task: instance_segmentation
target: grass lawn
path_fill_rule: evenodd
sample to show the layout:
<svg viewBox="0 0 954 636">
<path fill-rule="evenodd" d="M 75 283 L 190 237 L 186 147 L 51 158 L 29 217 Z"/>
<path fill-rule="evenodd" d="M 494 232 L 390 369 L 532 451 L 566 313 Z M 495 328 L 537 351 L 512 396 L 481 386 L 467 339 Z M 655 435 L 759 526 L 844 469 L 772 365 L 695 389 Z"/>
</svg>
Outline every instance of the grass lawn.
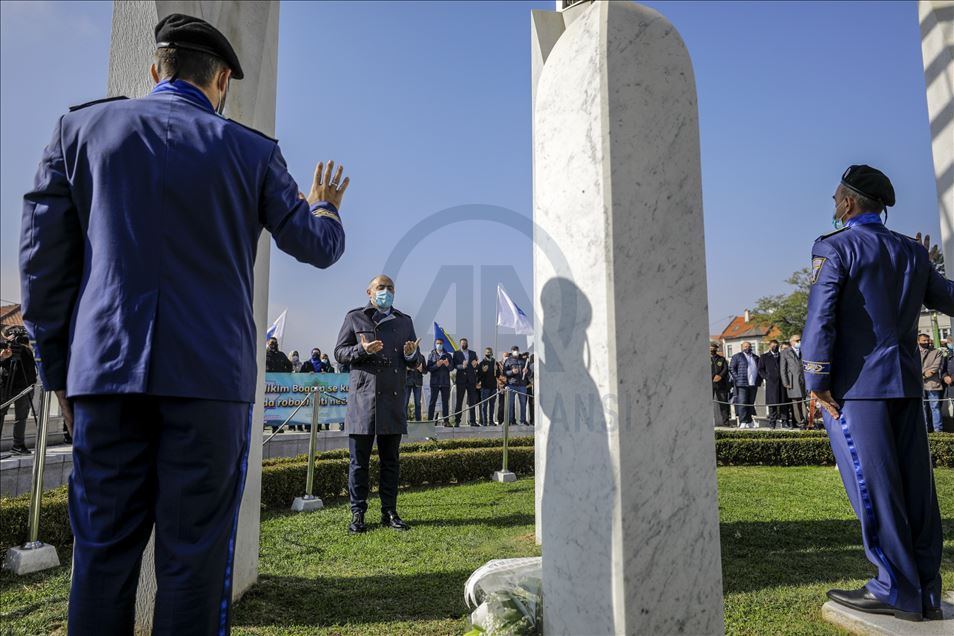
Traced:
<svg viewBox="0 0 954 636">
<path fill-rule="evenodd" d="M 235 607 L 233 634 L 461 634 L 468 614 L 462 599 L 463 582 L 474 569 L 489 559 L 540 554 L 533 541 L 533 480 L 524 479 L 512 484 L 479 483 L 401 493 L 401 515 L 415 527 L 408 534 L 377 528 L 362 536 L 347 536 L 348 507 L 339 504 L 314 514 L 268 513 L 263 515 L 260 581 Z M 858 587 L 873 571 L 861 550 L 860 532 L 834 468 L 720 467 L 719 484 L 726 626 L 729 634 L 839 634 L 819 618 L 825 591 L 831 587 Z M 63 632 L 69 572 L 65 567 L 21 578 L 0 574 L 0 633 L 33 634 Z M 954 469 L 938 469 L 936 475 L 944 525 L 944 590 L 954 589 Z M 69 564 L 69 552 L 60 550 L 61 561 Z"/>
</svg>

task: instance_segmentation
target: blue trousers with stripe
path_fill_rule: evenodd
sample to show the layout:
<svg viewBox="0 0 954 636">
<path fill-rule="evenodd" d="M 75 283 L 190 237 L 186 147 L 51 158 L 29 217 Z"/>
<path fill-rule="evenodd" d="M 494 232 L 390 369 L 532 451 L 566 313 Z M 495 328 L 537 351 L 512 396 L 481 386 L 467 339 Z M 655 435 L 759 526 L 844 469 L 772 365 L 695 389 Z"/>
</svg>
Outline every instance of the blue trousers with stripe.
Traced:
<svg viewBox="0 0 954 636">
<path fill-rule="evenodd" d="M 238 513 L 245 481 L 252 409 L 248 403 L 146 396 L 112 396 L 82 397 L 74 400 L 73 472 L 69 486 L 69 512 L 75 539 L 68 630 L 71 635 L 133 634 L 136 595 L 142 554 L 155 525 L 155 569 L 157 586 L 154 621 L 154 634 L 201 635 L 228 633 L 231 598 L 231 572 Z"/>
<path fill-rule="evenodd" d="M 843 402 L 840 420 L 833 420 L 826 411 L 824 419 L 833 452 L 850 502 L 861 523 L 865 554 L 877 569 L 877 576 L 867 582 L 866 588 L 880 600 L 905 611 L 920 612 L 924 609 L 940 607 L 942 538 L 941 521 L 920 398 L 878 400 L 847 400 Z"/>
</svg>

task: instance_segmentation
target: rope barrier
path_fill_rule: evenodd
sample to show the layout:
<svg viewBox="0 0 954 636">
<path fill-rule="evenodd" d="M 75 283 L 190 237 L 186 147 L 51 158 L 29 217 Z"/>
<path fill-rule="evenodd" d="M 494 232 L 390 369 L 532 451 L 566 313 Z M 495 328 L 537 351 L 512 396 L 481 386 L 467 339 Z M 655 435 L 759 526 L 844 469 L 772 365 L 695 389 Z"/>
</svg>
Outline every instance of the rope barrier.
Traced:
<svg viewBox="0 0 954 636">
<path fill-rule="evenodd" d="M 713 404 L 722 404 L 734 406 L 757 407 L 768 407 L 789 406 L 799 401 L 806 402 L 813 398 L 804 397 L 806 398 L 796 398 L 788 402 L 771 404 L 745 403 L 740 403 L 732 401 L 723 401 L 712 399 Z M 954 398 L 923 398 L 921 401 L 925 403 L 940 402 L 954 402 Z"/>
</svg>

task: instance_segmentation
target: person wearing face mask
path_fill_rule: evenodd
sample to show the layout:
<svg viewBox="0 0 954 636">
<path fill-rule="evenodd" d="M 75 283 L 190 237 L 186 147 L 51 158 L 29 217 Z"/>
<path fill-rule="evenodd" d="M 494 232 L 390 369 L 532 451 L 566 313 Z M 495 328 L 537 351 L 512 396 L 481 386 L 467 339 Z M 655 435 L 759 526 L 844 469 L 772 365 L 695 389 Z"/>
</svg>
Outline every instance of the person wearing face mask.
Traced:
<svg viewBox="0 0 954 636">
<path fill-rule="evenodd" d="M 460 350 L 453 353 L 453 363 L 456 370 L 455 382 L 456 386 L 456 404 L 454 409 L 455 425 L 459 426 L 463 418 L 463 403 L 466 395 L 470 425 L 474 425 L 477 421 L 475 414 L 475 405 L 478 401 L 477 394 L 477 374 L 478 360 L 475 352 L 469 350 L 469 341 L 462 337 L 459 344 Z"/>
<path fill-rule="evenodd" d="M 714 426 L 729 426 L 730 412 L 728 401 L 729 395 L 729 375 L 728 362 L 719 352 L 720 348 L 718 342 L 711 342 L 709 347 L 710 353 L 713 408 L 714 414 Z"/>
<path fill-rule="evenodd" d="M 943 428 L 940 403 L 943 393 L 942 367 L 944 363 L 944 357 L 942 351 L 934 348 L 931 338 L 926 334 L 918 334 L 918 346 L 921 363 L 921 370 L 923 379 L 924 399 L 922 403 L 924 411 L 925 421 L 928 431 L 942 432 Z"/>
<path fill-rule="evenodd" d="M 793 334 L 789 340 L 790 347 L 781 352 L 781 379 L 786 396 L 790 403 L 793 416 L 793 424 L 800 428 L 806 427 L 805 390 L 805 381 L 801 358 L 801 334 Z"/>
<path fill-rule="evenodd" d="M 276 372 L 287 373 L 292 372 L 292 365 L 289 359 L 279 348 L 279 341 L 275 338 L 270 338 L 267 343 L 266 348 L 266 372 Z"/>
<path fill-rule="evenodd" d="M 835 218 L 845 227 L 816 239 L 812 249 L 811 273 L 806 322 L 803 330 L 802 361 L 807 389 L 822 408 L 826 432 L 849 500 L 860 521 L 865 553 L 877 572 L 861 589 L 827 591 L 831 601 L 863 612 L 892 615 L 903 620 L 941 619 L 942 526 L 922 405 L 925 381 L 936 378 L 939 360 L 923 347 L 918 355 L 917 326 L 922 306 L 954 315 L 954 284 L 934 268 L 923 244 L 887 228 L 881 214 L 895 204 L 895 190 L 885 173 L 866 165 L 852 165 L 843 174 L 834 194 Z"/>
<path fill-rule="evenodd" d="M 506 379 L 506 389 L 512 392 L 508 421 L 513 424 L 517 423 L 515 417 L 516 403 L 519 399 L 520 405 L 520 417 L 519 424 L 528 426 L 527 415 L 527 393 L 525 372 L 527 364 L 527 359 L 520 355 L 519 347 L 514 345 L 503 366 L 503 373 Z"/>
<path fill-rule="evenodd" d="M 450 424 L 449 415 L 450 385 L 450 371 L 453 366 L 453 355 L 444 350 L 444 342 L 440 339 L 435 339 L 434 348 L 429 354 L 426 363 L 426 369 L 430 376 L 429 382 L 430 392 L 428 411 L 428 419 L 434 421 L 438 397 L 441 401 L 442 411 L 442 423 L 446 426 Z"/>
<path fill-rule="evenodd" d="M 493 424 L 497 387 L 497 378 L 499 374 L 499 369 L 491 348 L 487 347 L 484 352 L 484 356 L 477 369 L 477 387 L 479 391 L 479 422 L 481 426 L 488 426 Z"/>
<path fill-rule="evenodd" d="M 297 373 L 301 372 L 303 364 L 300 359 L 299 351 L 293 350 L 289 356 L 290 361 L 292 366 L 292 372 Z"/>
<path fill-rule="evenodd" d="M 274 139 L 222 116 L 231 81 L 244 78 L 239 56 L 223 33 L 199 18 L 176 13 L 164 17 L 155 27 L 155 60 L 147 72 L 154 89 L 137 99 L 114 97 L 76 106 L 58 118 L 38 166 L 33 186 L 24 196 L 20 248 L 23 318 L 36 346 L 43 386 L 55 394 L 74 439 L 69 501 L 74 544 L 68 623 L 69 634 L 112 634 L 133 632 L 137 581 L 143 552 L 155 528 L 156 595 L 153 626 L 157 633 L 226 633 L 229 625 L 232 552 L 250 445 L 262 443 L 250 430 L 260 342 L 253 315 L 254 263 L 262 229 L 270 231 L 279 249 L 314 267 L 328 268 L 342 256 L 346 240 L 338 210 L 348 181 L 320 164 L 307 197 L 301 194 Z"/>
<path fill-rule="evenodd" d="M 348 487 L 352 515 L 348 533 L 362 533 L 366 531 L 365 516 L 368 506 L 370 457 L 376 440 L 380 464 L 379 486 L 382 526 L 401 531 L 409 529 L 396 510 L 399 480 L 399 449 L 402 434 L 407 434 L 406 371 L 416 364 L 419 344 L 411 317 L 393 307 L 395 287 L 391 278 L 382 274 L 371 280 L 366 290 L 368 303 L 347 313 L 339 333 L 334 353 L 338 363 L 350 365 L 349 396 L 344 428 L 349 436 L 350 461 Z"/>
<path fill-rule="evenodd" d="M 735 390 L 736 414 L 739 420 L 739 428 L 757 428 L 754 418 L 756 412 L 754 406 L 758 388 L 761 382 L 761 378 L 758 372 L 759 356 L 752 352 L 751 342 L 742 342 L 742 351 L 733 355 L 730 364 L 730 372 Z"/>
<path fill-rule="evenodd" d="M 302 365 L 301 372 L 306 373 L 322 373 L 333 372 L 329 370 L 330 366 L 327 362 L 327 356 L 323 356 L 319 348 L 313 348 L 311 351 L 309 360 Z"/>
<path fill-rule="evenodd" d="M 781 409 L 783 401 L 788 401 L 784 394 L 780 374 L 780 362 L 779 341 L 771 340 L 769 344 L 769 351 L 759 357 L 758 370 L 759 376 L 765 384 L 765 401 L 767 405 L 769 428 L 775 428 L 781 423 Z"/>
</svg>

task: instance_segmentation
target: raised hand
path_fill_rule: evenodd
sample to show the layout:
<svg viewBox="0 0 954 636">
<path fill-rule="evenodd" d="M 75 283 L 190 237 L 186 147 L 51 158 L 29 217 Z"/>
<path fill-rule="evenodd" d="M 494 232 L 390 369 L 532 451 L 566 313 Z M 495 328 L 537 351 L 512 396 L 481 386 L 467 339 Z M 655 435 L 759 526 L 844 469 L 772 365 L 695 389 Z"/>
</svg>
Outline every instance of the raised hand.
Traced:
<svg viewBox="0 0 954 636">
<path fill-rule="evenodd" d="M 377 339 L 372 341 L 368 341 L 365 335 L 361 334 L 360 337 L 360 343 L 365 352 L 369 354 L 373 354 L 383 349 L 383 342 Z"/>
<path fill-rule="evenodd" d="M 326 168 L 321 161 L 317 164 L 311 189 L 307 200 L 310 206 L 320 201 L 325 201 L 334 205 L 336 209 L 340 207 L 344 193 L 351 180 L 346 176 L 342 182 L 343 166 L 339 166 L 337 172 L 334 172 L 334 161 L 328 161 Z"/>
<path fill-rule="evenodd" d="M 421 339 L 419 338 L 415 341 L 406 341 L 404 344 L 404 353 L 406 357 L 412 355 L 418 348 Z"/>
</svg>

